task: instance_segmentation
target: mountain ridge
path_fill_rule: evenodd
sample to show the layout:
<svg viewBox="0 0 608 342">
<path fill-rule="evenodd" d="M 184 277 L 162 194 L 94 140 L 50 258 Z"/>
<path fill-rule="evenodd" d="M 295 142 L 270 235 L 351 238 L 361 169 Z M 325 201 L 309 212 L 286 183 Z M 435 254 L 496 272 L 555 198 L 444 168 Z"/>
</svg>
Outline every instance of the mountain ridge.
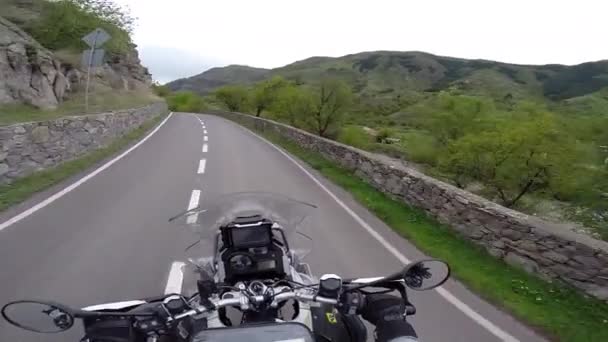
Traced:
<svg viewBox="0 0 608 342">
<path fill-rule="evenodd" d="M 250 82 L 254 82 L 262 80 L 267 72 L 270 72 L 271 69 L 257 68 L 245 65 L 232 64 L 224 67 L 213 67 L 199 74 L 190 77 L 177 79 L 166 84 L 171 90 L 188 90 L 200 93 L 207 93 L 222 86 L 235 83 L 240 83 L 244 81 Z M 238 74 L 237 77 L 231 76 Z"/>
<path fill-rule="evenodd" d="M 267 69 L 238 65 L 210 69 L 195 76 L 174 81 L 167 84 L 172 90 L 189 90 L 202 94 L 207 94 L 224 85 L 237 84 L 249 84 L 278 75 L 299 83 L 314 83 L 325 77 L 331 77 L 341 79 L 348 83 L 357 94 L 366 97 L 383 97 L 398 96 L 412 92 L 433 92 L 448 89 L 466 94 L 487 96 L 501 100 L 505 98 L 562 100 L 594 93 L 608 86 L 608 60 L 593 61 L 574 65 L 553 64 L 539 65 L 506 63 L 482 59 L 469 59 L 436 55 L 420 51 L 380 51 L 363 52 L 337 57 L 314 56 L 275 69 Z"/>
</svg>

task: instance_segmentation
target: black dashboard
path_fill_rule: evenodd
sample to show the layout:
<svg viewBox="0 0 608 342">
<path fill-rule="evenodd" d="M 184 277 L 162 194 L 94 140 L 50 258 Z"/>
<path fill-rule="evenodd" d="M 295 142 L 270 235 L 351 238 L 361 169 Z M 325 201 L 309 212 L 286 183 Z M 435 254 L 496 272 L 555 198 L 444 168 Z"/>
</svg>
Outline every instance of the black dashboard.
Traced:
<svg viewBox="0 0 608 342">
<path fill-rule="evenodd" d="M 229 283 L 264 278 L 280 278 L 285 276 L 283 243 L 274 237 L 272 222 L 256 215 L 249 217 L 241 218 L 228 225 L 220 228 L 222 240 L 222 249 L 220 253 L 220 258 L 223 264 L 225 276 L 224 282 Z"/>
</svg>

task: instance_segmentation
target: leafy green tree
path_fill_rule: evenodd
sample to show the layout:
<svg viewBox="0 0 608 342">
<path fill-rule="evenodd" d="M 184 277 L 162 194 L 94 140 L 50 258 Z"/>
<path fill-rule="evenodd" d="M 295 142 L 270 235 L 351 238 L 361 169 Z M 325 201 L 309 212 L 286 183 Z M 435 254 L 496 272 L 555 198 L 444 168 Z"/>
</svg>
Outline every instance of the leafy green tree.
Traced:
<svg viewBox="0 0 608 342">
<path fill-rule="evenodd" d="M 467 181 L 475 180 L 486 184 L 502 202 L 506 206 L 513 207 L 525 194 L 550 188 L 552 184 L 562 181 L 580 162 L 572 141 L 558 129 L 554 117 L 547 112 L 527 121 L 516 120 L 494 131 L 468 134 L 452 142 L 445 153 L 440 157 L 439 165 L 442 170 L 453 174 L 458 185 L 462 186 Z"/>
<path fill-rule="evenodd" d="M 321 136 L 326 137 L 330 131 L 337 129 L 341 123 L 344 115 L 351 105 L 353 96 L 352 91 L 347 84 L 342 81 L 334 79 L 327 79 L 322 81 L 320 85 L 314 90 L 313 104 L 314 110 L 312 118 L 313 125 L 315 132 Z"/>
<path fill-rule="evenodd" d="M 273 103 L 272 109 L 277 119 L 295 127 L 306 128 L 308 119 L 313 111 L 313 95 L 308 89 L 292 85 L 288 85 L 279 89 L 275 100 Z"/>
<path fill-rule="evenodd" d="M 216 99 L 224 105 L 229 111 L 238 112 L 242 112 L 246 111 L 248 107 L 250 102 L 248 89 L 246 87 L 238 85 L 232 86 L 225 86 L 220 88 L 215 91 L 215 95 Z"/>
<path fill-rule="evenodd" d="M 254 86 L 253 91 L 252 101 L 256 116 L 259 117 L 263 111 L 271 107 L 276 100 L 280 90 L 288 84 L 281 76 L 276 76 L 269 80 L 266 80 L 258 83 Z"/>
<path fill-rule="evenodd" d="M 85 11 L 93 14 L 102 20 L 112 24 L 121 29 L 129 33 L 131 33 L 136 20 L 127 9 L 122 7 L 111 0 L 68 0 L 70 1 L 78 6 Z"/>
<path fill-rule="evenodd" d="M 493 104 L 489 101 L 485 101 L 474 97 L 458 95 L 441 94 L 436 101 L 438 101 L 438 110 L 427 121 L 426 126 L 438 143 L 442 146 L 446 146 L 451 142 L 458 139 L 471 132 L 479 131 L 489 124 L 490 119 L 488 114 L 494 110 Z"/>
<path fill-rule="evenodd" d="M 44 46 L 53 50 L 66 49 L 80 50 L 87 47 L 81 38 L 99 26 L 108 32 L 113 38 L 103 46 L 109 51 L 115 53 L 124 53 L 132 44 L 130 35 L 135 19 L 127 11 L 110 0 L 60 0 L 56 1 L 43 1 L 43 6 L 40 17 L 25 29 Z"/>
</svg>

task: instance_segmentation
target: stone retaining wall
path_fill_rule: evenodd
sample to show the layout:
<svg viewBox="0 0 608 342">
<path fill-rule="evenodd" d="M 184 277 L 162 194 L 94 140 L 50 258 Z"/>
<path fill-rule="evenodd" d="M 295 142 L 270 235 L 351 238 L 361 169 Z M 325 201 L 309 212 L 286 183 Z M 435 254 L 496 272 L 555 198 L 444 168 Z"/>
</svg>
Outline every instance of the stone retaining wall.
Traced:
<svg viewBox="0 0 608 342">
<path fill-rule="evenodd" d="M 225 112 L 214 112 L 219 115 L 261 132 L 272 132 L 296 143 L 300 146 L 317 152 L 347 168 L 379 190 L 414 207 L 422 209 L 432 217 L 456 230 L 464 237 L 482 246 L 493 256 L 544 278 L 560 279 L 600 299 L 608 300 L 608 243 L 575 233 L 565 225 L 545 221 L 504 207 L 458 188 L 425 175 L 405 165 L 401 161 L 384 156 L 367 152 L 333 141 L 326 139 L 286 125 L 248 115 Z"/>
<path fill-rule="evenodd" d="M 0 184 L 8 183 L 15 179 L 25 176 L 33 172 L 51 167 L 79 156 L 85 153 L 105 146 L 118 137 L 123 135 L 150 119 L 162 113 L 167 113 L 167 105 L 163 101 L 143 107 L 93 115 L 77 116 L 71 116 L 49 121 L 24 123 L 0 127 Z"/>
</svg>

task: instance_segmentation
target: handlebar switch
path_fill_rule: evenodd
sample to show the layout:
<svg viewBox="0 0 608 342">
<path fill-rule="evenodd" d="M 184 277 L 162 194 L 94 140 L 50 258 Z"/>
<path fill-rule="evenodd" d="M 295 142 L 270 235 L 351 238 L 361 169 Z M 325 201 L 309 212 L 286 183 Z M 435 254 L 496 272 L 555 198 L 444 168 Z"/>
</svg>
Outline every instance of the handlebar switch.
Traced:
<svg viewBox="0 0 608 342">
<path fill-rule="evenodd" d="M 343 313 L 347 315 L 352 315 L 359 314 L 363 307 L 365 302 L 365 300 L 362 294 L 358 292 L 344 292 L 341 296 L 340 303 L 339 301 L 338 309 Z"/>
<path fill-rule="evenodd" d="M 320 296 L 334 299 L 338 299 L 340 293 L 342 288 L 342 279 L 338 275 L 332 274 L 324 274 L 320 279 L 319 285 L 318 296 Z"/>
<path fill-rule="evenodd" d="M 162 304 L 165 309 L 170 316 L 176 315 L 181 313 L 186 310 L 188 306 L 187 304 L 182 297 L 176 296 L 170 296 L 165 299 Z"/>
</svg>

